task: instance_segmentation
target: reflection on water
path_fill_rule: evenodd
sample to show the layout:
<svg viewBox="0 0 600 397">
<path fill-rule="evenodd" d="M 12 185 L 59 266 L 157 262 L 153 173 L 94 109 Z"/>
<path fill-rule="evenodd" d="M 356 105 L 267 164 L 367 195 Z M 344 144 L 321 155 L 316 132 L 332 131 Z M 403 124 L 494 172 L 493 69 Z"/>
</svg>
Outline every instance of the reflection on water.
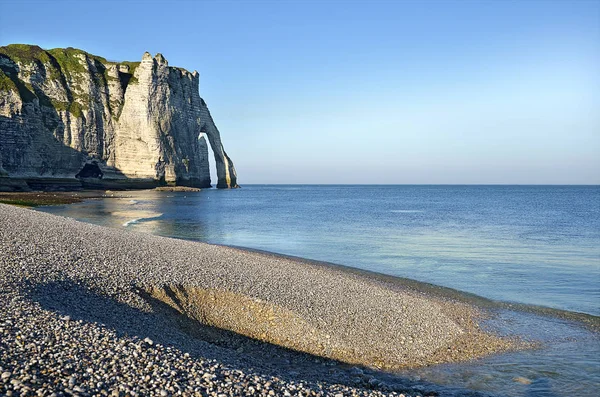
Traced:
<svg viewBox="0 0 600 397">
<path fill-rule="evenodd" d="M 243 246 L 348 265 L 446 286 L 499 300 L 541 305 L 562 309 L 600 315 L 600 187 L 414 186 L 251 186 L 232 191 L 206 190 L 199 192 L 125 192 L 132 197 L 97 200 L 45 210 L 95 223 L 150 233 L 227 245 Z"/>
<path fill-rule="evenodd" d="M 125 192 L 125 198 L 93 200 L 68 206 L 48 207 L 42 210 L 98 224 L 165 236 L 253 248 L 343 264 L 445 286 L 498 300 L 540 305 L 600 316 L 600 187 L 529 186 L 248 186 L 237 190 L 204 190 L 200 192 Z M 543 349 L 497 356 L 471 364 L 439 366 L 411 372 L 412 376 L 432 380 L 441 384 L 513 396 L 595 395 L 600 379 L 600 345 L 598 336 L 562 320 L 504 311 L 494 326 L 502 325 L 507 333 L 517 333 L 543 342 Z"/>
<path fill-rule="evenodd" d="M 110 214 L 112 218 L 121 219 L 119 220 L 128 219 L 122 223 L 122 226 L 126 227 L 134 223 L 138 223 L 141 221 L 146 221 L 158 218 L 164 214 L 150 211 L 136 210 L 129 210 L 127 211 L 117 211 Z"/>
</svg>

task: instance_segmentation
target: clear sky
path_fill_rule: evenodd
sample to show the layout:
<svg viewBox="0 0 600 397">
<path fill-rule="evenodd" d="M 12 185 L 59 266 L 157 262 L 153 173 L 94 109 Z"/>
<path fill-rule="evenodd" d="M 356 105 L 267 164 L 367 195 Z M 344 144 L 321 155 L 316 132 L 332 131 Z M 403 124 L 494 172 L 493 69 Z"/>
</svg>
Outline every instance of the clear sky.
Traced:
<svg viewBox="0 0 600 397">
<path fill-rule="evenodd" d="M 31 43 L 47 48 L 72 46 L 114 60 L 140 60 L 144 51 L 161 52 L 172 65 L 201 72 L 200 93 L 207 102 L 221 133 L 225 147 L 237 168 L 240 183 L 551 183 L 600 183 L 600 1 L 450 1 L 210 1 L 116 1 L 112 2 L 0 0 L 0 44 Z"/>
</svg>

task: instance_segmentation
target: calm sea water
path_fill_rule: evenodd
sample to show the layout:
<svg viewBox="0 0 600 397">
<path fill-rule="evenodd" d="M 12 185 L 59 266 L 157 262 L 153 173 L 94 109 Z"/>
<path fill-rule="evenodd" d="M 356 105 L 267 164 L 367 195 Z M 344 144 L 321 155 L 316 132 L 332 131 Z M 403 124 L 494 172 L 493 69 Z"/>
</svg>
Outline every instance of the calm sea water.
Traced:
<svg viewBox="0 0 600 397">
<path fill-rule="evenodd" d="M 544 306 L 600 316 L 600 186 L 378 186 L 250 185 L 236 190 L 204 190 L 198 193 L 127 192 L 128 198 L 93 200 L 68 206 L 48 207 L 41 210 L 94 223 L 168 236 L 258 249 L 336 263 L 445 286 L 496 300 Z M 548 347 L 532 352 L 498 356 L 472 365 L 446 366 L 411 372 L 410 376 L 448 385 L 513 396 L 595 395 L 600 384 L 600 343 L 597 336 L 561 320 L 506 312 L 506 324 L 512 324 L 512 331 L 543 341 Z M 513 380 L 524 376 L 533 382 L 527 386 Z"/>
</svg>

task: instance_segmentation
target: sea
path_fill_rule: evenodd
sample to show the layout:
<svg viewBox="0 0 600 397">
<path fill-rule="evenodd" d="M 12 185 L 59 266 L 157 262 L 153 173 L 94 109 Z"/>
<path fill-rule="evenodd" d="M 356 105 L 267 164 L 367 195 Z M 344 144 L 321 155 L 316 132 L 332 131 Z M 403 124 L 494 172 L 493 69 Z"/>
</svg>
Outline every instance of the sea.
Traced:
<svg viewBox="0 0 600 397">
<path fill-rule="evenodd" d="M 252 249 L 334 263 L 450 288 L 469 298 L 481 297 L 500 303 L 494 310 L 496 316 L 483 325 L 497 332 L 539 342 L 535 349 L 498 355 L 467 363 L 442 365 L 405 371 L 399 374 L 417 384 L 459 394 L 474 391 L 495 396 L 598 396 L 600 392 L 600 335 L 574 318 L 584 318 L 589 323 L 600 324 L 600 186 L 418 185 L 245 185 L 239 189 L 227 190 L 207 189 L 197 192 L 130 191 L 70 205 L 39 207 L 39 210 L 96 224 L 158 235 Z"/>
</svg>

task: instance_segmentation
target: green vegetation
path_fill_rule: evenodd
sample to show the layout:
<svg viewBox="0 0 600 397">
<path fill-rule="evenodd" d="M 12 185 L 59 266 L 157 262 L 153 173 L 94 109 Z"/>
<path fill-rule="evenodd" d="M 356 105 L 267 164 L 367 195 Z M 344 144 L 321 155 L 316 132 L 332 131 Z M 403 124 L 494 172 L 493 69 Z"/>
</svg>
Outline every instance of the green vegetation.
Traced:
<svg viewBox="0 0 600 397">
<path fill-rule="evenodd" d="M 84 197 L 76 193 L 48 192 L 0 192 L 0 203 L 26 207 L 36 207 L 42 205 L 56 205 L 69 204 L 79 202 L 81 202 Z M 93 194 L 88 196 L 93 197 Z"/>
<path fill-rule="evenodd" d="M 76 197 L 76 195 L 66 193 L 34 192 L 24 192 L 6 193 L 2 192 L 0 195 L 0 203 L 7 204 L 16 205 L 20 207 L 36 207 L 42 205 L 54 205 L 78 203 L 82 201 L 81 197 Z"/>
<path fill-rule="evenodd" d="M 1 69 L 0 70 L 0 91 L 18 91 L 17 87 L 10 77 Z"/>
<path fill-rule="evenodd" d="M 75 73 L 85 73 L 86 69 L 80 61 L 81 56 L 86 57 L 94 64 L 100 73 L 105 74 L 108 65 L 117 64 L 125 65 L 129 67 L 129 74 L 133 76 L 137 67 L 140 65 L 140 62 L 133 62 L 129 61 L 119 62 L 108 61 L 106 58 L 88 53 L 82 50 L 70 47 L 66 48 L 57 48 L 45 50 L 36 45 L 20 44 L 11 44 L 6 46 L 0 47 L 0 55 L 4 55 L 16 63 L 28 64 L 33 62 L 40 61 L 47 68 L 55 69 L 61 72 L 68 77 Z"/>
<path fill-rule="evenodd" d="M 106 66 L 108 62 L 105 58 L 93 55 L 81 50 L 73 48 L 57 48 L 46 51 L 37 46 L 21 44 L 14 44 L 0 47 L 0 55 L 9 58 L 14 62 L 22 65 L 34 63 L 38 63 L 39 67 L 46 73 L 46 79 L 59 80 L 65 88 L 81 85 L 82 81 L 82 75 L 90 73 L 82 59 L 94 65 L 98 72 L 91 76 L 95 84 L 99 86 L 106 86 L 109 78 Z M 40 91 L 36 91 L 31 85 L 19 79 L 16 74 L 17 70 L 10 74 L 13 68 L 5 68 L 0 77 L 0 89 L 17 89 L 23 101 L 31 101 L 37 97 L 41 105 L 51 107 L 58 111 L 68 111 L 75 117 L 83 117 L 83 111 L 88 108 L 93 100 L 89 95 L 79 94 L 68 92 L 69 102 L 60 102 L 47 97 Z M 27 71 L 22 69 L 21 74 L 27 75 Z"/>
<path fill-rule="evenodd" d="M 136 68 L 140 65 L 140 62 L 134 62 L 126 61 L 119 64 L 124 65 L 125 65 L 129 67 L 129 73 L 125 73 L 129 75 L 126 81 L 126 85 L 130 83 L 136 84 L 137 80 L 134 76 Z"/>
<path fill-rule="evenodd" d="M 71 78 L 75 73 L 86 73 L 86 69 L 81 63 L 78 55 L 86 55 L 83 51 L 68 48 L 66 49 L 53 49 L 48 51 L 52 56 L 58 65 L 59 66 L 58 70 L 64 74 L 67 78 Z"/>
<path fill-rule="evenodd" d="M 142 62 L 136 62 L 124 61 L 126 62 L 122 62 L 119 64 L 125 65 L 129 67 L 129 74 L 133 75 L 134 74 L 136 69 L 140 64 Z"/>
<path fill-rule="evenodd" d="M 51 100 L 51 106 L 57 111 L 70 111 L 71 115 L 78 118 L 84 118 L 83 111 L 85 110 L 83 106 L 79 103 L 75 101 L 71 102 L 62 102 Z"/>
<path fill-rule="evenodd" d="M 6 46 L 0 47 L 0 54 L 4 54 L 15 62 L 26 64 L 38 61 L 45 63 L 49 62 L 49 58 L 47 53 L 43 49 L 38 46 L 34 45 L 20 44 L 12 44 Z"/>
<path fill-rule="evenodd" d="M 4 66 L 0 69 L 0 90 L 8 90 L 17 91 L 24 102 L 30 102 L 37 98 L 42 106 L 52 107 L 57 111 L 68 111 L 75 117 L 83 117 L 83 113 L 98 99 L 82 93 L 86 91 L 87 80 L 86 75 L 91 77 L 94 85 L 101 87 L 107 87 L 110 82 L 120 81 L 124 90 L 131 83 L 138 83 L 133 74 L 141 62 L 110 62 L 103 58 L 72 47 L 45 50 L 35 45 L 16 44 L 0 47 L 0 58 L 9 58 L 18 67 Z M 58 101 L 45 95 L 41 86 L 34 82 L 33 86 L 26 80 L 22 80 L 18 77 L 27 79 L 31 70 L 40 70 L 45 81 L 54 80 L 58 82 L 66 89 L 67 101 Z M 129 66 L 129 73 L 118 72 L 119 77 L 109 75 L 108 70 L 109 66 L 119 64 Z M 123 104 L 115 101 L 111 101 L 110 110 L 114 118 L 119 116 Z M 22 67 L 36 63 L 38 67 Z M 96 72 L 92 72 L 88 65 L 95 67 Z"/>
<path fill-rule="evenodd" d="M 47 51 L 51 54 L 53 59 L 59 66 L 53 70 L 55 77 L 64 78 L 69 81 L 73 87 L 81 84 L 83 75 L 89 74 L 96 86 L 103 87 L 107 87 L 110 78 L 106 65 L 110 64 L 105 58 L 93 55 L 81 50 L 69 47 L 65 49 L 58 48 Z M 95 99 L 86 94 L 78 94 L 71 92 L 71 101 L 65 109 L 65 104 L 52 102 L 56 110 L 68 110 L 74 117 L 83 118 L 83 111 L 89 109 Z M 94 66 L 97 72 L 93 72 L 86 63 Z"/>
<path fill-rule="evenodd" d="M 34 100 L 36 96 L 32 91 L 31 85 L 23 82 L 13 73 L 10 73 L 7 69 L 6 71 L 0 68 L 0 90 L 17 90 L 23 102 L 30 102 Z"/>
<path fill-rule="evenodd" d="M 68 111 L 75 117 L 79 118 L 83 118 L 83 114 L 84 108 L 82 105 L 77 102 L 71 102 Z"/>
<path fill-rule="evenodd" d="M 93 63 L 101 74 L 105 73 L 106 69 L 105 65 L 110 64 L 105 58 L 90 54 L 84 51 L 70 47 L 66 48 L 56 48 L 47 51 L 54 59 L 58 65 L 60 70 L 66 77 L 73 78 L 76 73 L 87 73 L 87 70 L 83 63 L 81 62 L 82 58 L 89 60 L 90 63 Z M 78 80 L 75 77 L 74 80 Z"/>
<path fill-rule="evenodd" d="M 35 202 L 31 201 L 16 199 L 4 199 L 0 198 L 0 203 L 13 205 L 21 207 L 36 207 L 43 204 L 39 204 Z"/>
</svg>

